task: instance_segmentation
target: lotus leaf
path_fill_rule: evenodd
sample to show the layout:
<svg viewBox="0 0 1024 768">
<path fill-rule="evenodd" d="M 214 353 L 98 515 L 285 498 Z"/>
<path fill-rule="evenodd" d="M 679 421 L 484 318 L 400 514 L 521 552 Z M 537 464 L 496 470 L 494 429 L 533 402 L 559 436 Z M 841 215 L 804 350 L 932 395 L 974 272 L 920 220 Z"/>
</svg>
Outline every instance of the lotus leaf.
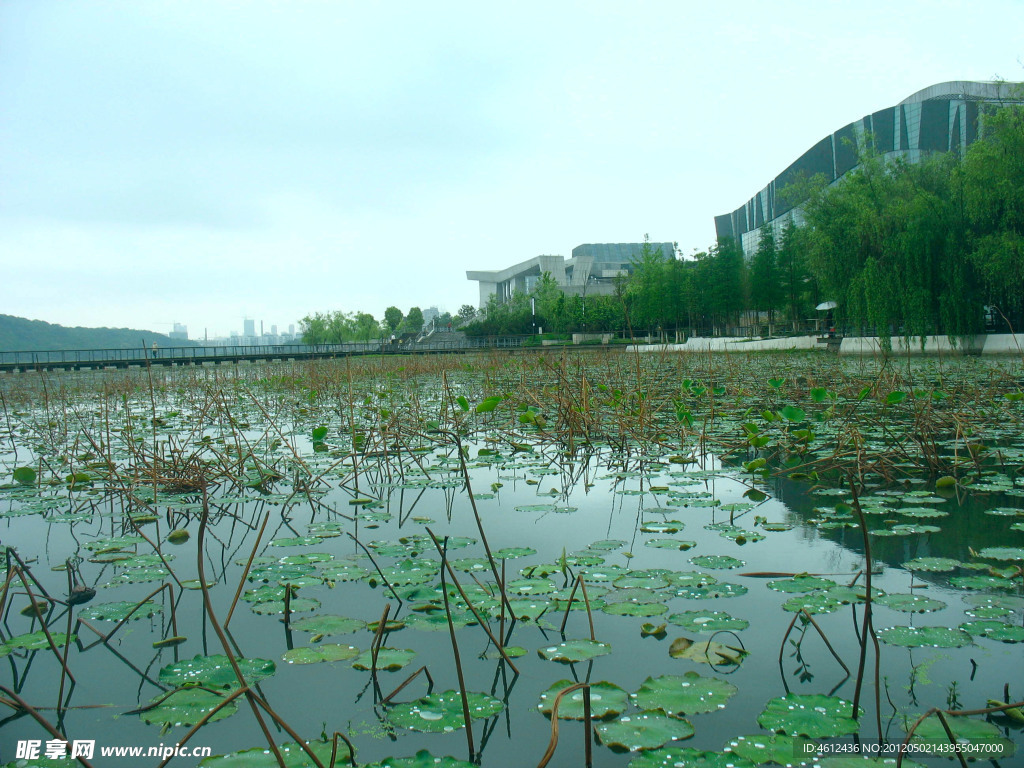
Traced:
<svg viewBox="0 0 1024 768">
<path fill-rule="evenodd" d="M 895 626 L 876 631 L 878 638 L 887 644 L 905 647 L 923 647 L 927 646 L 948 648 L 965 646 L 971 644 L 972 640 L 971 636 L 963 630 L 956 628 L 931 626 L 925 627 Z"/>
<path fill-rule="evenodd" d="M 890 593 L 883 596 L 875 598 L 874 602 L 898 611 L 925 613 L 941 610 L 946 607 L 946 603 L 936 599 L 917 594 Z"/>
<path fill-rule="evenodd" d="M 267 746 L 262 746 L 221 755 L 217 755 L 205 758 L 198 764 L 202 768 L 277 768 L 279 764 L 273 752 Z M 288 742 L 277 746 L 278 751 L 284 759 L 285 768 L 314 768 L 315 764 L 303 748 L 294 742 Z M 307 745 L 325 766 L 330 760 L 334 744 L 330 741 L 307 741 Z M 340 765 L 349 761 L 350 751 L 344 741 L 338 740 L 335 765 Z"/>
<path fill-rule="evenodd" d="M 537 579 L 527 579 L 511 580 L 506 583 L 506 591 L 511 594 L 524 595 L 522 596 L 533 595 L 548 594 L 555 591 L 555 584 L 549 580 L 536 578 Z"/>
<path fill-rule="evenodd" d="M 178 727 L 193 726 L 207 715 L 224 701 L 224 697 L 200 688 L 186 688 L 175 691 L 165 698 L 163 694 L 153 701 L 163 700 L 153 708 L 145 710 L 139 714 L 141 720 L 148 724 L 161 725 L 165 727 Z M 223 706 L 208 718 L 207 722 L 214 722 L 225 718 L 237 712 L 237 698 Z"/>
<path fill-rule="evenodd" d="M 995 620 L 980 620 L 961 624 L 959 628 L 974 636 L 980 636 L 1003 642 L 1010 643 L 1024 642 L 1024 627 L 1018 626 Z"/>
<path fill-rule="evenodd" d="M 808 593 L 794 596 L 783 604 L 783 609 L 790 612 L 798 612 L 805 610 L 812 614 L 829 613 L 842 607 L 842 602 L 826 593 Z"/>
<path fill-rule="evenodd" d="M 749 760 L 759 765 L 763 763 L 776 763 L 794 768 L 800 768 L 817 764 L 813 757 L 803 760 L 798 759 L 796 755 L 803 755 L 807 746 L 815 743 L 806 739 L 782 734 L 762 734 L 735 737 L 726 745 L 725 751 L 733 753 L 741 759 Z"/>
<path fill-rule="evenodd" d="M 852 702 L 835 697 L 816 694 L 788 694 L 787 696 L 771 699 L 757 719 L 758 723 L 768 730 L 793 736 L 805 736 L 809 738 L 821 738 L 838 736 L 857 732 L 859 728 L 857 721 L 854 717 Z"/>
<path fill-rule="evenodd" d="M 619 716 L 628 706 L 628 695 L 625 690 L 607 681 L 601 681 L 590 684 L 591 716 L 596 719 Z M 584 720 L 584 693 L 581 688 L 562 697 L 559 703 L 558 715 L 559 719 Z M 563 690 L 575 684 L 572 680 L 561 680 L 551 685 L 547 690 L 540 694 L 540 702 L 537 706 L 538 710 L 550 718 L 556 696 Z"/>
<path fill-rule="evenodd" d="M 984 558 L 1002 560 L 1024 561 L 1024 547 L 987 547 L 978 552 L 978 556 Z"/>
<path fill-rule="evenodd" d="M 496 559 L 503 559 L 507 560 L 531 556 L 536 554 L 538 550 L 528 547 L 506 547 L 492 552 L 492 556 Z"/>
<path fill-rule="evenodd" d="M 673 614 L 668 617 L 668 621 L 692 632 L 725 630 L 740 631 L 749 626 L 749 621 L 735 618 L 722 611 L 707 610 L 705 611 L 689 611 Z"/>
<path fill-rule="evenodd" d="M 279 600 L 252 603 L 252 611 L 257 614 L 264 615 L 271 615 L 284 614 L 285 610 L 285 603 L 283 599 Z M 320 606 L 320 602 L 313 598 L 292 598 L 288 606 L 290 613 L 298 613 L 312 611 L 316 610 Z"/>
<path fill-rule="evenodd" d="M 366 627 L 366 622 L 359 619 L 333 615 L 318 615 L 297 620 L 291 623 L 291 629 L 296 630 L 310 632 L 315 634 L 330 635 L 347 634 L 359 631 Z"/>
<path fill-rule="evenodd" d="M 710 752 L 697 749 L 667 746 L 660 748 L 643 752 L 637 757 L 630 761 L 627 768 L 755 768 L 755 764 L 747 759 L 728 752 Z"/>
<path fill-rule="evenodd" d="M 829 589 L 836 586 L 836 582 L 824 578 L 804 575 L 793 578 L 770 581 L 766 584 L 770 589 L 781 592 L 790 593 L 802 593 L 820 590 Z"/>
<path fill-rule="evenodd" d="M 671 586 L 682 588 L 694 587 L 701 588 L 718 583 L 718 580 L 715 576 L 697 571 L 676 571 L 667 575 Z"/>
<path fill-rule="evenodd" d="M 950 584 L 962 589 L 978 590 L 997 589 L 1012 589 L 1016 586 L 1012 580 L 1004 578 L 992 576 L 976 576 L 958 576 L 950 579 Z"/>
<path fill-rule="evenodd" d="M 140 606 L 136 603 L 128 601 L 123 602 L 114 602 L 87 606 L 79 610 L 78 618 L 88 621 L 98 620 L 103 621 L 121 621 L 131 613 L 131 620 L 137 620 L 143 618 L 147 618 L 162 612 L 163 607 L 148 600 Z M 130 612 L 138 607 L 134 613 Z"/>
<path fill-rule="evenodd" d="M 705 677 L 691 670 L 683 675 L 664 675 L 656 678 L 648 677 L 637 692 L 631 695 L 639 708 L 648 710 L 661 709 L 672 715 L 707 713 L 723 709 L 729 699 L 737 692 L 737 688 L 729 682 L 715 678 Z"/>
<path fill-rule="evenodd" d="M 347 660 L 355 658 L 360 653 L 358 648 L 349 645 L 335 644 L 324 644 L 316 646 L 296 648 L 286 651 L 280 658 L 290 664 L 307 664 Z"/>
<path fill-rule="evenodd" d="M 898 514 L 917 519 L 932 518 L 936 518 L 948 516 L 949 512 L 931 507 L 906 507 L 895 510 Z"/>
<path fill-rule="evenodd" d="M 612 615 L 629 616 L 650 617 L 664 614 L 668 610 L 667 606 L 661 603 L 643 603 L 618 602 L 614 603 L 609 603 L 601 607 L 602 612 Z"/>
<path fill-rule="evenodd" d="M 448 756 L 436 757 L 426 750 L 419 750 L 414 757 L 405 757 L 401 758 L 387 757 L 380 761 L 365 765 L 363 768 L 477 768 L 476 764 Z"/>
<path fill-rule="evenodd" d="M 660 592 L 649 589 L 636 587 L 634 588 L 615 589 L 605 593 L 603 597 L 606 603 L 627 603 L 640 604 L 659 603 L 668 601 L 671 597 L 670 593 Z"/>
<path fill-rule="evenodd" d="M 311 545 L 321 543 L 322 539 L 316 536 L 307 536 L 303 537 L 294 537 L 278 539 L 270 542 L 270 546 L 286 547 Z"/>
<path fill-rule="evenodd" d="M 747 593 L 748 590 L 746 586 L 725 582 L 721 582 L 702 587 L 681 587 L 674 593 L 678 596 L 693 599 L 706 599 L 725 598 L 741 596 Z"/>
<path fill-rule="evenodd" d="M 136 567 L 127 570 L 119 575 L 105 586 L 112 586 L 122 584 L 142 583 L 161 580 L 168 576 L 170 572 L 165 567 Z"/>
<path fill-rule="evenodd" d="M 624 715 L 612 721 L 596 724 L 595 729 L 601 742 L 615 751 L 633 751 L 660 748 L 671 741 L 682 740 L 693 736 L 694 728 L 688 721 L 670 716 L 661 711 L 656 710 Z"/>
<path fill-rule="evenodd" d="M 701 641 L 697 642 L 685 637 L 678 637 L 672 644 L 669 650 L 669 655 L 673 658 L 684 658 L 699 663 L 704 663 L 713 666 L 720 666 L 739 665 L 749 653 L 743 649 L 712 641 Z"/>
<path fill-rule="evenodd" d="M 378 653 L 376 666 L 378 670 L 396 670 L 405 667 L 416 655 L 414 651 L 406 649 L 398 649 L 386 647 L 381 647 Z M 359 655 L 353 662 L 352 666 L 356 669 L 364 671 L 372 670 L 372 652 L 368 649 Z"/>
<path fill-rule="evenodd" d="M 821 759 L 816 765 L 820 768 L 896 768 L 897 758 L 862 756 L 837 756 L 833 755 Z M 923 764 L 905 758 L 902 762 L 903 768 L 926 768 Z"/>
<path fill-rule="evenodd" d="M 614 580 L 614 586 L 622 590 L 637 588 L 655 590 L 667 587 L 669 583 L 666 577 L 659 573 L 635 572 L 630 572 Z"/>
<path fill-rule="evenodd" d="M 954 570 L 960 566 L 960 561 L 951 558 L 937 557 L 920 557 L 903 564 L 903 568 L 913 571 L 940 572 L 949 572 Z"/>
<path fill-rule="evenodd" d="M 220 654 L 207 656 L 197 655 L 190 660 L 183 660 L 167 665 L 160 670 L 159 681 L 165 685 L 178 686 L 189 684 L 198 684 L 213 688 L 232 688 L 238 686 L 239 682 L 227 656 Z M 273 675 L 276 669 L 275 662 L 266 659 L 237 657 L 236 662 L 247 684 L 252 684 Z"/>
<path fill-rule="evenodd" d="M 693 565 L 713 569 L 734 569 L 745 566 L 745 562 L 734 557 L 723 555 L 699 555 L 689 559 Z"/>
<path fill-rule="evenodd" d="M 419 612 L 409 615 L 405 620 L 406 626 L 411 628 L 429 631 L 447 631 L 449 627 L 448 616 L 443 610 L 429 613 Z M 470 610 L 451 610 L 451 623 L 456 629 L 477 623 L 476 618 Z"/>
<path fill-rule="evenodd" d="M 688 540 L 658 539 L 652 539 L 645 542 L 645 546 L 662 549 L 686 551 L 696 546 L 696 542 Z"/>
<path fill-rule="evenodd" d="M 407 729 L 422 732 L 450 732 L 465 726 L 462 696 L 459 691 L 450 690 L 440 693 L 430 694 L 418 700 L 397 705 L 390 710 L 389 717 L 394 724 Z M 466 694 L 470 716 L 474 719 L 486 718 L 496 714 L 504 708 L 502 702 L 484 693 L 471 692 Z"/>
<path fill-rule="evenodd" d="M 8 649 L 13 649 L 20 648 L 31 651 L 38 650 L 51 647 L 44 630 L 39 630 L 34 632 L 21 635 L 9 639 L 5 644 Z M 68 637 L 65 633 L 51 632 L 50 636 L 57 647 L 61 647 L 66 645 Z M 72 634 L 70 638 L 73 643 L 77 639 L 77 635 Z"/>
<path fill-rule="evenodd" d="M 993 723 L 968 717 L 947 717 L 946 721 L 959 743 L 976 744 L 1002 744 L 1006 747 L 1003 756 L 1007 757 L 1012 756 L 1015 750 L 1013 742 L 1008 741 L 1002 737 L 999 727 Z M 950 743 L 941 722 L 937 717 L 931 716 L 921 722 L 914 731 L 913 743 Z M 916 718 L 911 717 L 904 726 L 905 730 Z"/>
<path fill-rule="evenodd" d="M 538 653 L 543 659 L 565 663 L 573 663 L 591 659 L 611 653 L 611 645 L 602 642 L 583 639 L 577 640 L 568 640 L 553 646 L 548 646 L 538 649 Z"/>
</svg>

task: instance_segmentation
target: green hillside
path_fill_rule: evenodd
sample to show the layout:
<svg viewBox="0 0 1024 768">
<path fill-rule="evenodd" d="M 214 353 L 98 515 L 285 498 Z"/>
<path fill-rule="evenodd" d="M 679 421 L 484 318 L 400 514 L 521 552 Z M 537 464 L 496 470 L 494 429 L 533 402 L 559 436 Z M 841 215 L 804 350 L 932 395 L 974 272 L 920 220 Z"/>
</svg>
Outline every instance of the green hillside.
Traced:
<svg viewBox="0 0 1024 768">
<path fill-rule="evenodd" d="M 155 341 L 159 347 L 182 346 L 194 346 L 195 342 L 170 338 L 166 335 L 146 330 L 137 330 L 125 328 L 100 328 L 66 327 L 41 321 L 0 314 L 0 351 L 32 351 L 90 349 L 122 349 L 150 347 Z"/>
</svg>

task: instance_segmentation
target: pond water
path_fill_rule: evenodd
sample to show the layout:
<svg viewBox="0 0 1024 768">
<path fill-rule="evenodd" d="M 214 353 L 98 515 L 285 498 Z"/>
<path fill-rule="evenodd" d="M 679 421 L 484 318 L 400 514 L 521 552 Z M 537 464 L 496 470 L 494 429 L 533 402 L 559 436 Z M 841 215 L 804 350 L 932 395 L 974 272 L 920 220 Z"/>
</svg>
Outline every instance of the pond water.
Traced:
<svg viewBox="0 0 1024 768">
<path fill-rule="evenodd" d="M 356 746 L 358 765 L 419 752 L 468 758 L 459 689 L 436 549 L 426 531 L 443 540 L 458 583 L 504 645 L 524 651 L 507 663 L 455 591 L 450 591 L 462 675 L 471 698 L 473 749 L 484 767 L 535 765 L 549 744 L 551 720 L 537 709 L 572 682 L 594 683 L 593 704 L 612 707 L 593 746 L 595 766 L 691 765 L 678 753 L 611 750 L 604 742 L 655 747 L 649 720 L 684 738 L 669 747 L 718 753 L 739 741 L 741 754 L 766 763 L 770 754 L 749 748 L 779 730 L 833 743 L 901 741 L 916 717 L 931 708 L 970 710 L 1024 698 L 1023 494 L 1016 484 L 1015 399 L 992 399 L 1016 386 L 989 370 L 984 396 L 953 398 L 980 413 L 969 426 L 958 408 L 962 435 L 934 414 L 929 438 L 959 477 L 955 485 L 921 469 L 929 451 L 912 454 L 883 433 L 922 430 L 922 410 L 893 414 L 916 381 L 902 381 L 857 401 L 858 416 L 838 411 L 840 381 L 854 394 L 880 374 L 875 368 L 821 372 L 819 364 L 790 360 L 754 365 L 757 382 L 818 374 L 798 391 L 771 382 L 759 396 L 736 369 L 681 371 L 677 362 L 644 363 L 669 394 L 661 412 L 645 415 L 621 382 L 643 379 L 630 361 L 578 363 L 580 392 L 602 377 L 603 429 L 565 433 L 573 412 L 542 396 L 546 367 L 490 360 L 425 372 L 282 366 L 223 373 L 85 374 L 4 383 L 6 427 L 0 449 L 0 542 L 8 553 L 0 762 L 14 761 L 18 741 L 53 738 L 33 717 L 12 705 L 12 693 L 69 738 L 96 741 L 95 765 L 157 765 L 158 759 L 102 757 L 100 746 L 171 746 L 237 683 L 217 630 L 232 613 L 225 638 L 254 690 L 303 740 L 341 732 Z M 259 722 L 243 695 L 188 741 L 217 755 L 266 746 Z M 857 725 L 842 727 L 858 688 L 866 558 L 857 507 L 871 533 L 874 646 L 868 641 Z M 823 465 L 857 418 L 865 441 L 858 494 Z M 997 765 L 1013 766 L 1022 723 L 1004 716 L 975 716 L 973 742 L 1005 750 Z M 65 605 L 50 604 L 34 617 L 28 595 L 68 599 L 70 563 L 74 581 L 97 594 L 70 609 L 75 636 L 64 662 L 75 683 L 62 679 L 62 660 L 40 629 L 43 620 L 61 654 L 68 621 Z M 563 719 L 553 765 L 583 765 L 584 725 Z M 787 694 L 841 698 L 804 700 L 816 721 L 772 720 L 771 701 Z M 383 633 L 377 673 L 364 669 L 384 607 L 399 625 Z M 503 609 L 479 527 L 503 576 L 515 623 Z M 575 600 L 560 633 L 569 594 L 579 577 L 587 589 L 597 646 L 583 602 Z M 183 685 L 198 682 L 210 690 L 171 694 L 180 707 L 139 710 Z M 982 379 L 978 369 L 946 370 L 944 390 Z M 547 659 L 573 640 L 586 640 L 574 664 Z M 424 665 L 434 685 L 421 672 L 386 705 L 381 700 Z M 894 453 L 895 475 L 866 458 Z M 149 595 L 149 601 L 106 640 L 121 616 Z M 294 740 L 262 713 L 277 744 Z M 745 423 L 773 441 L 753 446 Z M 865 402 L 887 419 L 863 422 Z M 925 364 L 912 375 L 931 382 L 936 372 Z M 209 612 L 199 585 L 200 564 L 208 586 Z M 833 387 L 824 399 L 810 393 L 815 384 Z M 799 454 L 798 480 L 784 462 Z M 260 765 L 252 753 L 229 765 Z M 976 399 L 1004 410 L 981 413 Z"/>
</svg>

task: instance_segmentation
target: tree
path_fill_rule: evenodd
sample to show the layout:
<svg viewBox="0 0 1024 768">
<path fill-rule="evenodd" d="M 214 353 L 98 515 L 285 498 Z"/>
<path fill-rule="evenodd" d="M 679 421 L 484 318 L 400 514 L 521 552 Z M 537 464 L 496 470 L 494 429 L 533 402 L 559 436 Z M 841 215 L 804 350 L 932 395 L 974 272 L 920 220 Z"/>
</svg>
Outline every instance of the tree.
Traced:
<svg viewBox="0 0 1024 768">
<path fill-rule="evenodd" d="M 529 296 L 535 301 L 531 309 L 531 324 L 541 328 L 545 328 L 553 332 L 560 332 L 565 326 L 565 298 L 563 292 L 549 272 L 543 272 Z"/>
<path fill-rule="evenodd" d="M 460 307 L 457 315 L 463 324 L 464 323 L 471 321 L 477 316 L 477 308 L 469 304 L 465 304 Z"/>
<path fill-rule="evenodd" d="M 777 251 L 773 228 L 767 223 L 761 228 L 758 248 L 751 260 L 748 272 L 750 288 L 750 307 L 760 313 L 767 313 L 769 327 L 773 323 L 775 310 L 781 303 L 780 283 L 777 266 Z"/>
<path fill-rule="evenodd" d="M 384 323 L 390 332 L 394 333 L 398 328 L 402 322 L 403 318 L 403 314 L 396 306 L 389 306 L 384 313 Z"/>
<path fill-rule="evenodd" d="M 411 307 L 404 320 L 402 326 L 406 333 L 419 333 L 422 329 L 424 322 L 423 313 L 419 307 Z"/>
</svg>

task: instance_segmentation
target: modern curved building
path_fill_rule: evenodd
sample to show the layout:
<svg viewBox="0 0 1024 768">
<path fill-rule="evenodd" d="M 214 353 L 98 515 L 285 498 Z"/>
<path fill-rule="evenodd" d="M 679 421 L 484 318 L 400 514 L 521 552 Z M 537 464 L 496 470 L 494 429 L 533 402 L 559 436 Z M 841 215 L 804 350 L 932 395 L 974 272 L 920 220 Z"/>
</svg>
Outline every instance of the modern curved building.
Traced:
<svg viewBox="0 0 1024 768">
<path fill-rule="evenodd" d="M 778 237 L 783 223 L 791 218 L 800 224 L 799 202 L 788 198 L 784 191 L 792 182 L 821 175 L 832 184 L 855 168 L 866 141 L 872 142 L 870 148 L 885 157 L 901 157 L 908 162 L 917 162 L 931 152 L 962 151 L 977 138 L 980 114 L 986 105 L 1021 104 L 1020 83 L 953 81 L 936 84 L 913 94 L 894 106 L 879 110 L 843 127 L 815 144 L 746 203 L 732 212 L 715 217 L 716 233 L 719 239 L 730 237 L 739 241 L 746 255 L 752 255 L 757 249 L 760 228 L 767 223 L 772 225 Z"/>
</svg>

